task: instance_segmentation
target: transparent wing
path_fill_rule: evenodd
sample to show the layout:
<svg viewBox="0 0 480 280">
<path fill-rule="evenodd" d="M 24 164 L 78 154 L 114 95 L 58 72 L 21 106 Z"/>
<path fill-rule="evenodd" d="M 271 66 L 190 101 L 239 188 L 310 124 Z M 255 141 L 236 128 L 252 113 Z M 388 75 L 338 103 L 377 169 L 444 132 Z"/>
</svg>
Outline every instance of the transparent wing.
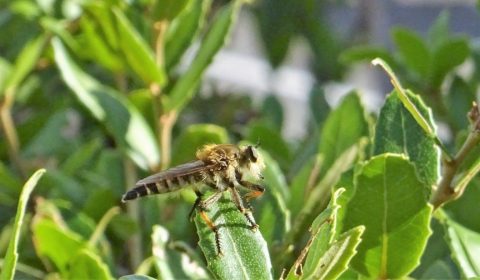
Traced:
<svg viewBox="0 0 480 280">
<path fill-rule="evenodd" d="M 171 179 L 176 177 L 188 175 L 196 173 L 206 169 L 207 165 L 201 160 L 195 161 L 179 165 L 171 168 L 152 175 L 140 180 L 136 184 L 137 187 L 143 185 L 157 182 L 163 180 Z"/>
</svg>

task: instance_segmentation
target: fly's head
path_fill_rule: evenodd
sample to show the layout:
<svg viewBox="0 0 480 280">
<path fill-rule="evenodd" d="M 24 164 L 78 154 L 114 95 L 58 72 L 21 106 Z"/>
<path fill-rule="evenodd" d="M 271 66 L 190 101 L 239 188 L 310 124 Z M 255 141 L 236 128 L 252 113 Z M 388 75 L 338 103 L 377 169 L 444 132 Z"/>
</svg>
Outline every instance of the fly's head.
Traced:
<svg viewBox="0 0 480 280">
<path fill-rule="evenodd" d="M 249 172 L 254 178 L 259 179 L 264 179 L 261 173 L 265 167 L 263 159 L 261 155 L 258 151 L 256 146 L 249 145 L 241 148 L 240 162 L 240 166 L 241 166 Z"/>
</svg>

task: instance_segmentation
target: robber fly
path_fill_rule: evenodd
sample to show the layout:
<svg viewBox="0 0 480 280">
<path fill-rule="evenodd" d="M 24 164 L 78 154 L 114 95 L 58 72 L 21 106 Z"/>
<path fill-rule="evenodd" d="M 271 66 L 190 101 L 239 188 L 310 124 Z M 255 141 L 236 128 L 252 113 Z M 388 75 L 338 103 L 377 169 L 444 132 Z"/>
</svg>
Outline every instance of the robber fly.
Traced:
<svg viewBox="0 0 480 280">
<path fill-rule="evenodd" d="M 213 144 L 204 146 L 196 152 L 196 160 L 165 170 L 145 178 L 137 182 L 135 187 L 124 194 L 122 200 L 123 202 L 149 195 L 166 193 L 176 191 L 190 185 L 198 196 L 188 216 L 193 219 L 195 208 L 202 219 L 214 233 L 218 255 L 222 254 L 218 229 L 206 213 L 209 206 L 219 200 L 224 191 L 230 191 L 232 199 L 239 211 L 244 214 L 252 229 L 256 230 L 258 226 L 254 220 L 250 209 L 246 208 L 243 200 L 237 189 L 240 186 L 250 191 L 245 196 L 248 201 L 261 195 L 265 191 L 263 186 L 246 181 L 245 177 L 249 176 L 257 180 L 263 178 L 261 172 L 265 166 L 263 161 L 256 149 L 256 146 L 238 146 L 230 144 Z M 208 186 L 216 192 L 204 200 L 201 186 Z"/>
</svg>

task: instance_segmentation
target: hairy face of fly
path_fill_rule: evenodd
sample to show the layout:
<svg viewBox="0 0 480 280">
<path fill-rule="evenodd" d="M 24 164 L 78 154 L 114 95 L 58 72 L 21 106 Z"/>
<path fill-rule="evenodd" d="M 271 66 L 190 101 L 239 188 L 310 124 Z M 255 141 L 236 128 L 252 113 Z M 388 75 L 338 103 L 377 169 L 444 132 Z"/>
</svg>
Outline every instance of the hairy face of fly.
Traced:
<svg viewBox="0 0 480 280">
<path fill-rule="evenodd" d="M 244 171 L 245 171 L 251 174 L 254 178 L 258 179 L 262 178 L 261 172 L 265 167 L 265 165 L 263 159 L 260 154 L 254 146 L 249 145 L 242 148 L 242 155 L 240 163 L 240 165 Z"/>
</svg>

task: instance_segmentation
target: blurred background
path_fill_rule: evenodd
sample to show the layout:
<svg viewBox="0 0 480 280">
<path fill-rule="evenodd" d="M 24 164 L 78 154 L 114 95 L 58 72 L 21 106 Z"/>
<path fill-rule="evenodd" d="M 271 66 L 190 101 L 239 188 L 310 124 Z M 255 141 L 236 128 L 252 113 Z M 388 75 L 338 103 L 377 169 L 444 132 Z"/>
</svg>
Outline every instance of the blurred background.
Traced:
<svg viewBox="0 0 480 280">
<path fill-rule="evenodd" d="M 380 47 L 390 51 L 395 50 L 395 45 L 392 41 L 391 28 L 401 26 L 407 28 L 426 38 L 430 28 L 441 14 L 448 14 L 450 31 L 454 34 L 467 34 L 472 37 L 471 44 L 476 48 L 480 43 L 477 38 L 480 33 L 480 19 L 475 0 L 447 1 L 396 0 L 336 1 L 286 1 L 264 0 L 242 11 L 233 33 L 232 40 L 216 59 L 207 72 L 207 79 L 218 87 L 236 89 L 260 101 L 270 94 L 278 98 L 285 110 L 285 120 L 282 134 L 289 139 L 301 139 L 307 133 L 308 107 L 309 97 L 313 90 L 324 90 L 328 105 L 335 105 L 349 90 L 358 89 L 364 98 L 365 106 L 371 111 L 378 111 L 383 103 L 384 97 L 392 88 L 385 74 L 367 61 L 346 67 L 341 58 L 341 53 L 354 46 L 365 45 Z M 467 61 L 459 71 L 467 76 L 471 70 L 471 61 Z"/>
</svg>

